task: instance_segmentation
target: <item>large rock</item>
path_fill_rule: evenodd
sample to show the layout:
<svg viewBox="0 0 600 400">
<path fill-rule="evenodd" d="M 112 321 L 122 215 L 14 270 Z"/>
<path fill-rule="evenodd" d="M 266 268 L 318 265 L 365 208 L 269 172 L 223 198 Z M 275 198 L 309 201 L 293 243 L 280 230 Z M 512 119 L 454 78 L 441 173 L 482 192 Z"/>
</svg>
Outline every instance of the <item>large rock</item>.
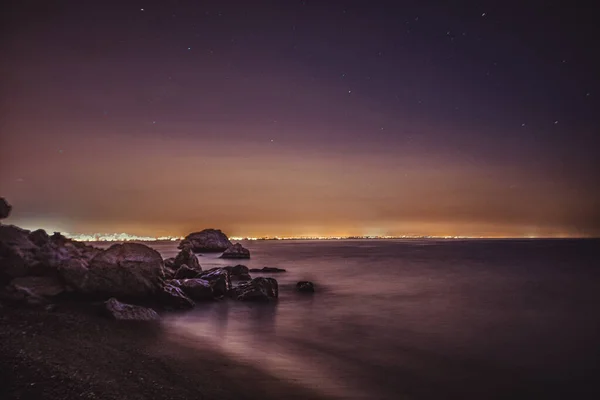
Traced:
<svg viewBox="0 0 600 400">
<path fill-rule="evenodd" d="M 2 219 L 7 218 L 10 214 L 12 207 L 4 198 L 0 198 L 0 219 Z"/>
<path fill-rule="evenodd" d="M 11 286 L 23 288 L 29 292 L 34 294 L 34 296 L 51 298 L 59 295 L 65 291 L 64 285 L 55 277 L 48 277 L 42 276 L 40 277 L 34 276 L 24 277 L 15 278 L 10 284 Z"/>
<path fill-rule="evenodd" d="M 165 284 L 161 289 L 159 294 L 158 299 L 162 305 L 170 308 L 179 309 L 192 309 L 195 305 L 194 301 L 189 298 L 181 289 L 173 285 L 169 284 Z"/>
<path fill-rule="evenodd" d="M 114 244 L 104 251 L 98 254 L 90 261 L 87 273 L 83 281 L 77 285 L 84 294 L 100 295 L 127 298 L 144 298 L 161 292 L 164 281 L 163 260 L 158 252 L 142 244 L 132 243 Z"/>
<path fill-rule="evenodd" d="M 182 266 L 182 265 L 186 265 L 190 268 L 199 272 L 203 270 L 202 269 L 196 256 L 189 247 L 185 247 L 178 253 L 174 260 L 172 268 L 176 270 Z"/>
<path fill-rule="evenodd" d="M 48 299 L 38 295 L 34 293 L 28 289 L 20 286 L 9 285 L 4 287 L 0 288 L 0 301 L 7 302 L 15 305 L 38 306 L 44 306 L 48 304 Z"/>
<path fill-rule="evenodd" d="M 234 266 L 229 266 L 222 268 L 226 270 L 230 273 L 231 280 L 242 281 L 248 281 L 252 279 L 249 273 L 249 269 L 246 266 L 242 265 L 238 265 Z"/>
<path fill-rule="evenodd" d="M 174 279 L 187 279 L 196 278 L 199 274 L 202 271 L 198 271 L 191 268 L 184 264 L 185 265 L 181 265 L 174 275 Z"/>
<path fill-rule="evenodd" d="M 230 259 L 250 259 L 250 251 L 242 246 L 241 244 L 237 243 L 227 248 L 219 258 Z"/>
<path fill-rule="evenodd" d="M 43 274 L 43 267 L 36 257 L 37 247 L 29 238 L 29 231 L 10 225 L 0 225 L 0 277 L 1 283 L 6 283 L 13 278 L 17 277 Z"/>
<path fill-rule="evenodd" d="M 232 244 L 227 237 L 222 231 L 213 229 L 206 229 L 199 232 L 192 233 L 185 237 L 185 239 L 181 242 L 180 247 L 184 248 L 188 246 L 195 252 L 222 252 L 229 248 Z"/>
<path fill-rule="evenodd" d="M 272 278 L 259 277 L 259 278 L 252 279 L 252 281 L 241 284 L 229 291 L 229 296 L 235 299 L 245 301 L 271 301 L 278 298 L 278 282 Z"/>
<path fill-rule="evenodd" d="M 214 268 L 203 272 L 197 277 L 210 282 L 212 288 L 214 296 L 218 297 L 226 295 L 231 288 L 232 288 L 230 275 L 228 270 L 221 268 Z"/>
<path fill-rule="evenodd" d="M 284 269 L 273 267 L 263 267 L 262 269 L 254 268 L 249 270 L 249 272 L 269 273 L 277 273 L 286 272 L 286 270 Z"/>
<path fill-rule="evenodd" d="M 209 300 L 213 299 L 213 290 L 210 282 L 202 279 L 182 279 L 178 280 L 176 279 L 171 281 L 168 283 L 180 289 L 189 297 L 193 300 Z"/>
<path fill-rule="evenodd" d="M 119 302 L 116 298 L 111 298 L 104 303 L 104 313 L 111 318 L 118 320 L 124 320 L 147 321 L 158 320 L 160 317 L 153 309 Z"/>
</svg>

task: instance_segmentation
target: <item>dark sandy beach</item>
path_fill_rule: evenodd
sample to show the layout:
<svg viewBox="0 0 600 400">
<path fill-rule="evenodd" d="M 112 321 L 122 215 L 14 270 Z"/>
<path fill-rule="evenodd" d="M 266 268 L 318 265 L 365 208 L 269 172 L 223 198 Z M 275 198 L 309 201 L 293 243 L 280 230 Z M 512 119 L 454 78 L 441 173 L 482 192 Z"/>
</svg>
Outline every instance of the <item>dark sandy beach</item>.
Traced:
<svg viewBox="0 0 600 400">
<path fill-rule="evenodd" d="M 31 309 L 13 309 L 3 305 L 0 312 L 0 398 L 7 399 L 278 399 L 319 399 L 316 395 L 266 375 L 246 365 L 242 365 L 210 349 L 199 350 L 201 344 L 182 337 L 175 340 L 165 340 L 160 323 L 112 321 L 94 315 L 89 309 L 74 305 L 61 305 L 54 312 Z"/>
</svg>

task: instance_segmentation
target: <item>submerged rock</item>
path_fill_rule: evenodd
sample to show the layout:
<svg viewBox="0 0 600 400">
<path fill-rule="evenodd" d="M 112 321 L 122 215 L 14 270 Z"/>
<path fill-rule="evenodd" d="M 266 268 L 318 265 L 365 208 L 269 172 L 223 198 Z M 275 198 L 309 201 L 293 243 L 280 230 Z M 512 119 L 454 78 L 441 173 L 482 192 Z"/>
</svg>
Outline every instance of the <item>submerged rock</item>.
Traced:
<svg viewBox="0 0 600 400">
<path fill-rule="evenodd" d="M 83 293 L 91 294 L 131 298 L 142 298 L 157 294 L 162 288 L 164 275 L 162 258 L 158 252 L 142 244 L 132 243 L 114 244 L 106 250 L 98 254 L 90 261 L 88 271 L 84 279 L 78 286 Z"/>
<path fill-rule="evenodd" d="M 180 248 L 184 249 L 188 246 L 195 252 L 222 252 L 229 248 L 232 244 L 227 237 L 221 230 L 211 229 L 206 229 L 199 232 L 192 233 L 185 237 L 185 238 L 180 244 Z"/>
<path fill-rule="evenodd" d="M 126 320 L 145 321 L 158 320 L 160 317 L 153 309 L 129 304 L 122 303 L 113 297 L 104 302 L 104 313 L 108 316 L 116 320 Z"/>
<path fill-rule="evenodd" d="M 189 297 L 193 300 L 209 300 L 213 299 L 213 290 L 210 282 L 202 279 L 176 279 L 171 281 L 168 283 L 180 289 Z"/>
<path fill-rule="evenodd" d="M 278 298 L 278 282 L 272 278 L 259 277 L 251 280 L 250 282 L 243 283 L 229 291 L 229 296 L 235 299 L 245 301 L 271 301 Z"/>
<path fill-rule="evenodd" d="M 12 207 L 5 199 L 6 198 L 0 198 L 0 219 L 2 219 L 7 218 L 10 214 Z"/>
<path fill-rule="evenodd" d="M 286 270 L 284 269 L 273 267 L 264 267 L 261 269 L 256 268 L 248 270 L 251 272 L 274 273 L 286 272 Z"/>
<path fill-rule="evenodd" d="M 203 272 L 197 277 L 204 280 L 209 281 L 213 291 L 214 296 L 218 297 L 226 295 L 231 288 L 231 279 L 229 271 L 225 269 L 221 268 L 214 268 Z"/>
<path fill-rule="evenodd" d="M 249 249 L 244 248 L 241 244 L 237 243 L 226 249 L 220 257 L 224 259 L 250 259 L 250 254 Z"/>
<path fill-rule="evenodd" d="M 189 309 L 194 308 L 195 304 L 181 289 L 173 285 L 169 284 L 165 284 L 161 289 L 158 299 L 162 305 L 172 308 L 177 309 Z"/>
<path fill-rule="evenodd" d="M 315 292 L 314 285 L 312 282 L 308 281 L 301 281 L 296 284 L 296 289 L 300 292 L 304 292 L 311 293 Z"/>
</svg>

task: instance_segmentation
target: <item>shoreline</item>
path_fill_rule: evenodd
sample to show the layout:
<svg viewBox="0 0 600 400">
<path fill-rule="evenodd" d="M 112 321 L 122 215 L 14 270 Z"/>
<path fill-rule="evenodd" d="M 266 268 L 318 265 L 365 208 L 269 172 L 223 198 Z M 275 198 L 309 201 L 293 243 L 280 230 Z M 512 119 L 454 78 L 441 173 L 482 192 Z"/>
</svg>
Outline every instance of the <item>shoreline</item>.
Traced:
<svg viewBox="0 0 600 400">
<path fill-rule="evenodd" d="M 196 339 L 188 346 L 184 343 L 193 339 L 174 340 L 165 336 L 167 331 L 159 323 L 147 322 L 111 321 L 93 314 L 88 307 L 74 303 L 59 303 L 56 310 L 51 312 L 41 309 L 2 307 L 0 318 L 0 378 L 4 384 L 0 386 L 0 398 L 7 399 L 169 399 L 312 399 L 316 400 L 325 398 L 307 389 L 269 375 L 257 368 L 239 362 Z"/>
</svg>

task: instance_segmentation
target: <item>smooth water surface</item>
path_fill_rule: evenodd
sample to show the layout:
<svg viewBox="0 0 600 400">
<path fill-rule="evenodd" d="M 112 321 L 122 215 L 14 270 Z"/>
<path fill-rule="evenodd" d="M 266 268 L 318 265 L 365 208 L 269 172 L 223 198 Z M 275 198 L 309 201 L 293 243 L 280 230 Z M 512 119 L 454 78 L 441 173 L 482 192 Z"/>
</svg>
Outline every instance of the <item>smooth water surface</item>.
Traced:
<svg viewBox="0 0 600 400">
<path fill-rule="evenodd" d="M 280 300 L 275 304 L 252 304 L 227 300 L 201 304 L 193 311 L 166 317 L 167 328 L 198 336 L 236 358 L 290 381 L 313 388 L 333 398 L 358 399 L 442 398 L 504 398 L 595 397 L 600 335 L 600 242 L 591 240 L 347 240 L 343 241 L 255 241 L 242 243 L 251 250 L 252 259 L 242 262 L 250 268 L 269 266 L 285 268 L 288 273 L 272 274 L 280 283 Z M 213 255 L 198 257 L 203 268 L 236 264 Z M 298 294 L 293 287 L 298 280 L 312 280 L 318 289 L 315 294 Z M 151 243 L 165 258 L 177 254 L 176 243 Z"/>
</svg>

